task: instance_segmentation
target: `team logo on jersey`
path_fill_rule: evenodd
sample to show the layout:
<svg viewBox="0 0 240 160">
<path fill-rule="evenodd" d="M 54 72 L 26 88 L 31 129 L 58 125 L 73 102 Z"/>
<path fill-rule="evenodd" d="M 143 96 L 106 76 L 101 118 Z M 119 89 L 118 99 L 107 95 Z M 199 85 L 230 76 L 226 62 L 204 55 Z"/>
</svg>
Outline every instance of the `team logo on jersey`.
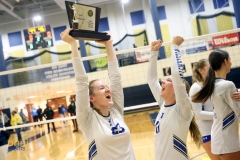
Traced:
<svg viewBox="0 0 240 160">
<path fill-rule="evenodd" d="M 97 154 L 97 149 L 96 144 L 94 139 L 90 144 L 89 147 L 89 160 L 92 160 Z"/>
<path fill-rule="evenodd" d="M 188 155 L 186 145 L 187 144 L 183 142 L 185 141 L 183 141 L 178 137 L 175 135 L 173 135 L 173 145 L 174 149 L 178 151 L 179 152 L 188 159 Z"/>
<path fill-rule="evenodd" d="M 116 126 L 111 128 L 113 136 L 114 135 L 120 134 L 125 132 L 125 129 L 118 124 L 120 123 L 117 123 Z"/>
<path fill-rule="evenodd" d="M 236 113 L 232 112 L 226 116 L 223 120 L 223 126 L 222 130 L 225 130 L 227 128 L 234 122 L 235 118 L 235 114 Z"/>
</svg>

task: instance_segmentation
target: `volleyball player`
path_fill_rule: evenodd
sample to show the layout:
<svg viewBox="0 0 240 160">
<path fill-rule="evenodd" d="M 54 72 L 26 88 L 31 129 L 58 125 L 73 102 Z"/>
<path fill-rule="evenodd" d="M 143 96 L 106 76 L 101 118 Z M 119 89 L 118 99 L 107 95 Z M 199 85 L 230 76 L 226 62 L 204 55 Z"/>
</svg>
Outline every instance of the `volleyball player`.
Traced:
<svg viewBox="0 0 240 160">
<path fill-rule="evenodd" d="M 213 122 L 213 114 L 214 116 L 213 108 L 213 104 L 209 98 L 205 103 L 196 103 L 192 102 L 192 108 L 194 112 L 196 119 L 196 121 L 199 127 L 202 137 L 202 143 L 203 141 L 202 147 L 204 148 L 211 160 L 221 160 L 219 155 L 212 154 L 211 149 L 211 129 Z M 200 59 L 194 66 L 192 73 L 193 85 L 191 86 L 189 95 L 190 97 L 197 93 L 197 92 L 201 90 L 210 66 L 208 60 L 206 59 Z"/>
<path fill-rule="evenodd" d="M 186 143 L 189 128 L 194 141 L 199 147 L 201 144 L 201 137 L 199 129 L 194 120 L 193 115 L 191 108 L 191 105 L 183 79 L 183 66 L 179 52 L 178 47 L 185 40 L 181 37 L 178 36 L 173 38 L 172 45 L 172 61 L 171 70 L 172 76 L 161 82 L 161 86 L 158 81 L 157 67 L 157 63 L 158 51 L 162 44 L 161 40 L 159 40 L 152 42 L 147 77 L 148 84 L 156 101 L 157 101 L 160 107 L 161 107 L 155 122 L 155 160 L 185 160 L 189 159 Z"/>
<path fill-rule="evenodd" d="M 196 103 L 205 103 L 211 96 L 214 106 L 214 113 L 213 124 L 211 132 L 211 145 L 212 153 L 220 156 L 222 160 L 239 160 L 240 158 L 239 133 L 238 119 L 240 118 L 240 102 L 236 101 L 232 99 L 232 94 L 236 91 L 236 87 L 233 82 L 226 80 L 226 75 L 230 72 L 231 64 L 231 59 L 227 51 L 219 50 L 215 50 L 210 53 L 208 58 L 210 66 L 206 79 L 201 90 L 192 96 L 192 101 Z"/>
<path fill-rule="evenodd" d="M 130 132 L 127 126 L 124 121 L 123 115 L 124 103 L 120 72 L 118 63 L 112 43 L 112 39 L 105 41 L 96 41 L 105 45 L 107 54 L 108 64 L 108 72 L 110 80 L 110 89 L 102 80 L 94 80 L 88 83 L 88 78 L 86 73 L 80 56 L 78 51 L 77 46 L 76 40 L 68 35 L 71 29 L 67 29 L 60 34 L 63 41 L 64 41 L 70 44 L 72 49 L 72 61 L 76 79 L 76 115 L 78 124 L 86 139 L 89 144 L 89 159 L 94 160 L 135 160 L 135 158 L 130 138 Z"/>
</svg>

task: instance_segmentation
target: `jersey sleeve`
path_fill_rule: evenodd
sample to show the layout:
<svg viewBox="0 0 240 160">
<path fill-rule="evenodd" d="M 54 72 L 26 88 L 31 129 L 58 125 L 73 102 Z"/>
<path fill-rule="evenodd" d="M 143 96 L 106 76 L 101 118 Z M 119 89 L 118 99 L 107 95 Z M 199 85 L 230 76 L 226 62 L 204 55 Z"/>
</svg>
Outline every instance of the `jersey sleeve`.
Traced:
<svg viewBox="0 0 240 160">
<path fill-rule="evenodd" d="M 195 103 L 191 101 L 193 111 L 197 119 L 204 120 L 213 120 L 213 118 L 214 112 L 208 111 L 203 111 L 202 108 L 203 104 L 201 103 Z M 201 86 L 197 84 L 198 85 L 194 84 L 193 84 L 190 89 L 189 96 L 191 97 L 197 93 L 197 92 L 201 90 Z"/>
<path fill-rule="evenodd" d="M 73 60 L 72 61 L 75 74 L 76 84 L 76 117 L 78 125 L 81 130 L 85 130 L 85 128 L 89 125 L 91 118 L 92 114 L 90 106 L 89 91 L 88 82 L 88 78 L 82 62 L 80 57 L 75 57 L 71 59 Z"/>
<path fill-rule="evenodd" d="M 162 89 L 162 88 L 158 80 L 157 69 L 157 63 L 158 51 L 152 51 L 150 52 L 148 68 L 147 73 L 147 82 L 153 95 L 155 99 L 159 105 L 160 107 L 163 103 L 163 99 L 160 97 L 160 93 Z"/>
<path fill-rule="evenodd" d="M 178 49 L 178 46 L 174 45 L 171 47 L 172 51 L 172 60 L 171 69 L 172 79 L 175 95 L 177 107 L 177 112 L 179 112 L 183 119 L 188 120 L 192 117 L 191 104 L 191 103 L 187 94 L 186 87 L 183 81 L 183 64 L 181 59 L 180 52 Z"/>
<path fill-rule="evenodd" d="M 238 101 L 233 100 L 231 97 L 231 96 L 235 91 L 236 93 L 236 87 L 234 83 L 230 81 L 225 81 L 228 83 L 224 84 L 224 89 L 220 92 L 217 94 L 222 97 L 223 101 L 229 105 L 229 107 L 231 107 L 235 114 L 238 118 L 239 120 L 240 118 L 240 102 Z"/>
<path fill-rule="evenodd" d="M 108 64 L 108 70 L 110 82 L 110 87 L 112 94 L 113 101 L 114 103 L 113 108 L 117 109 L 121 115 L 123 115 L 124 107 L 124 98 L 122 85 L 121 76 L 119 69 L 119 65 L 117 60 L 113 60 L 115 61 L 109 61 Z"/>
</svg>

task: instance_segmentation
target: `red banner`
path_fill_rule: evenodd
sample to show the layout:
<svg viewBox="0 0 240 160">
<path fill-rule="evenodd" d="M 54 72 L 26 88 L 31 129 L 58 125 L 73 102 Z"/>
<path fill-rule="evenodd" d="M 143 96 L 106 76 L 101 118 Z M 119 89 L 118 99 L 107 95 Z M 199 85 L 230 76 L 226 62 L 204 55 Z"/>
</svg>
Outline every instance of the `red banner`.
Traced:
<svg viewBox="0 0 240 160">
<path fill-rule="evenodd" d="M 238 33 L 230 33 L 232 34 L 223 35 L 215 37 L 212 37 L 213 44 L 214 48 L 217 47 L 227 46 L 239 43 L 239 37 Z"/>
</svg>

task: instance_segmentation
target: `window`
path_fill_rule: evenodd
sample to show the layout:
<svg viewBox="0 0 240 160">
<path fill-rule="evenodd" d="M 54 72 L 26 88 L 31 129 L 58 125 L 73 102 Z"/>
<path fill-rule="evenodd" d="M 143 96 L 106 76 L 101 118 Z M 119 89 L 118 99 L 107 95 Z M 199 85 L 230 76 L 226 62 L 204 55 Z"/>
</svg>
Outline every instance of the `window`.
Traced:
<svg viewBox="0 0 240 160">
<path fill-rule="evenodd" d="M 109 29 L 108 18 L 101 18 L 99 24 L 99 26 L 98 31 L 101 32 L 105 31 L 109 31 Z"/>
<path fill-rule="evenodd" d="M 66 28 L 66 26 L 59 26 L 61 27 L 57 27 L 52 30 L 54 30 L 55 40 L 56 41 L 61 40 L 60 33 L 64 31 Z"/>
<path fill-rule="evenodd" d="M 229 5 L 229 1 L 227 0 L 213 0 L 214 9 L 223 8 L 224 7 L 228 7 Z"/>
<path fill-rule="evenodd" d="M 21 31 L 17 31 L 17 32 L 8 33 L 8 38 L 10 47 L 21 45 L 24 44 L 22 42 Z"/>
<path fill-rule="evenodd" d="M 167 18 L 166 17 L 165 6 L 159 6 L 158 8 L 157 6 L 158 14 L 158 18 L 159 20 L 163 20 Z"/>
<path fill-rule="evenodd" d="M 204 4 L 203 0 L 188 0 L 190 10 L 191 14 L 200 12 L 204 12 L 205 10 Z"/>
<path fill-rule="evenodd" d="M 143 10 L 141 10 L 139 11 L 132 12 L 130 13 L 131 17 L 132 25 L 134 26 L 135 25 L 144 24 L 145 22 L 144 14 Z"/>
</svg>

